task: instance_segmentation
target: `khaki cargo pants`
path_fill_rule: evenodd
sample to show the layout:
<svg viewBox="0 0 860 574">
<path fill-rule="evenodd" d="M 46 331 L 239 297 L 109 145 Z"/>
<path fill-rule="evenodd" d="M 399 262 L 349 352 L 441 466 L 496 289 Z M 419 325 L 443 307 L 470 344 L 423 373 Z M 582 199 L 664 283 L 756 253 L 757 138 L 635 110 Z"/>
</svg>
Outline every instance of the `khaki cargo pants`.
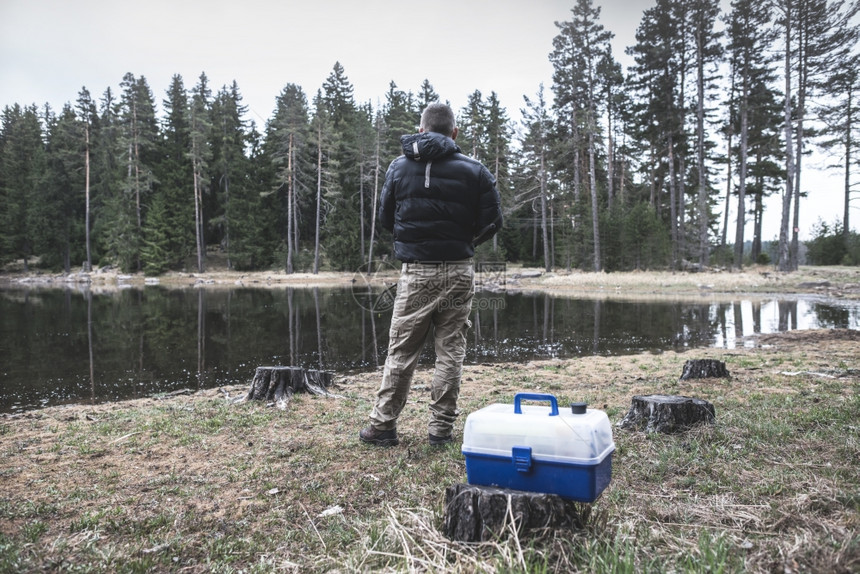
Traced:
<svg viewBox="0 0 860 574">
<path fill-rule="evenodd" d="M 429 434 L 442 437 L 451 435 L 454 422 L 457 416 L 457 402 L 466 347 L 466 333 L 471 324 L 468 319 L 474 292 L 474 267 L 471 259 L 465 261 L 437 263 L 404 263 L 398 284 L 389 336 L 389 347 L 382 380 L 370 418 L 373 426 L 381 430 L 396 429 L 396 421 L 405 405 L 413 376 L 422 348 L 429 332 L 433 330 L 436 359 L 431 391 Z"/>
</svg>

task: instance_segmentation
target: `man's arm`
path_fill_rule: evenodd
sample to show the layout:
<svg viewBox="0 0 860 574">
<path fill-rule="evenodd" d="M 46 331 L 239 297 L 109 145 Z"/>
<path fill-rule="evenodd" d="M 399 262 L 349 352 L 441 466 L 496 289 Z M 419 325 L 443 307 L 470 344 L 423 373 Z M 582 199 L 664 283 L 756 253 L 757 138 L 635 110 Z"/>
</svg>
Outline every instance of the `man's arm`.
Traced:
<svg viewBox="0 0 860 574">
<path fill-rule="evenodd" d="M 479 196 L 479 209 L 476 228 L 478 231 L 473 241 L 473 245 L 477 246 L 490 239 L 502 228 L 503 222 L 501 207 L 500 195 L 496 188 L 496 181 L 485 167 L 482 171 L 482 181 L 481 192 Z"/>
<path fill-rule="evenodd" d="M 395 164 L 393 161 L 387 170 L 385 179 L 380 197 L 380 201 L 378 211 L 378 217 L 380 225 L 389 231 L 393 231 L 395 210 L 394 179 Z"/>
</svg>

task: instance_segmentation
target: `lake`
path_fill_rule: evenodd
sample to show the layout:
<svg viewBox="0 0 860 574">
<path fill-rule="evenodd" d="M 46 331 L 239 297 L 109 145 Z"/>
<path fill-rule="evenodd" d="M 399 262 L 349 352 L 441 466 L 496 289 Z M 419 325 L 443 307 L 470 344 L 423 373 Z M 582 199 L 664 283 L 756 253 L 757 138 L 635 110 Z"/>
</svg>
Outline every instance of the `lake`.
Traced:
<svg viewBox="0 0 860 574">
<path fill-rule="evenodd" d="M 0 412 L 18 412 L 51 405 L 113 401 L 187 389 L 210 388 L 249 382 L 257 365 L 293 365 L 341 372 L 375 368 L 384 362 L 391 311 L 384 305 L 374 307 L 352 288 L 295 288 L 173 289 L 151 286 L 104 293 L 57 288 L 0 288 Z M 749 335 L 799 329 L 830 328 L 860 329 L 860 302 L 796 298 L 743 298 L 724 303 L 704 297 L 701 301 L 582 299 L 527 293 L 479 293 L 474 302 L 466 364 L 602 354 L 607 355 L 745 345 Z M 422 356 L 422 364 L 433 364 L 429 345 Z"/>
</svg>

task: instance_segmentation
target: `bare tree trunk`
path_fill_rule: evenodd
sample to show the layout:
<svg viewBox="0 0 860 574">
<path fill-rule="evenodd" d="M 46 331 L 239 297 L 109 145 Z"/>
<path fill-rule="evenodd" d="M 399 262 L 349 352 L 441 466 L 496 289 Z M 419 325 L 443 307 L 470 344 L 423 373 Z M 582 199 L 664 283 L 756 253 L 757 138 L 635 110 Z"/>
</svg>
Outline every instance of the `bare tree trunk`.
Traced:
<svg viewBox="0 0 860 574">
<path fill-rule="evenodd" d="M 198 171 L 197 161 L 193 159 L 193 177 L 195 220 L 195 228 L 197 259 L 197 269 L 200 274 L 204 271 L 203 254 L 202 221 L 201 210 L 202 197 L 200 191 L 200 177 Z"/>
<path fill-rule="evenodd" d="M 555 246 L 554 223 L 555 219 L 554 208 L 555 202 L 550 200 L 549 205 L 549 222 L 550 252 L 551 268 L 555 268 L 555 256 L 556 250 Z"/>
<path fill-rule="evenodd" d="M 596 176 L 594 135 L 593 130 L 589 130 L 589 160 L 592 213 L 593 243 L 594 243 L 593 256 L 593 264 L 595 272 L 599 272 L 602 268 L 601 261 L 601 248 L 599 232 L 599 210 L 597 189 Z"/>
<path fill-rule="evenodd" d="M 287 249 L 286 274 L 293 274 L 293 253 L 295 247 L 293 241 L 293 220 L 294 198 L 294 181 L 292 161 L 293 159 L 293 134 L 289 134 L 288 152 L 287 211 Z"/>
<path fill-rule="evenodd" d="M 581 175 L 580 162 L 579 129 L 577 123 L 577 114 L 575 108 L 572 112 L 572 131 L 574 151 L 574 200 L 576 205 L 579 205 L 581 200 Z"/>
<path fill-rule="evenodd" d="M 672 134 L 669 132 L 667 149 L 668 155 L 668 169 L 669 173 L 668 178 L 669 187 L 670 219 L 670 234 L 672 245 L 672 263 L 673 269 L 677 269 L 679 264 L 679 247 L 677 190 L 676 185 L 676 176 L 674 166 L 674 140 Z"/>
<path fill-rule="evenodd" d="M 607 209 L 611 212 L 612 210 L 615 192 L 614 187 L 614 148 L 612 107 L 610 98 L 608 98 L 607 109 L 607 177 L 608 181 L 607 186 Z"/>
<path fill-rule="evenodd" d="M 84 271 L 89 273 L 92 269 L 91 245 L 90 234 L 90 129 L 89 116 L 87 116 L 85 131 L 85 216 L 85 231 L 86 253 L 86 262 L 84 266 Z"/>
<path fill-rule="evenodd" d="M 378 195 L 380 164 L 380 145 L 381 140 L 380 127 L 380 121 L 377 119 L 376 150 L 375 155 L 374 178 L 374 183 L 371 210 L 371 221 L 370 238 L 367 262 L 367 269 L 368 273 L 373 273 L 373 249 L 375 237 L 376 218 Z"/>
<path fill-rule="evenodd" d="M 318 126 L 318 168 L 316 207 L 315 230 L 314 264 L 313 273 L 318 275 L 319 269 L 320 239 L 321 200 L 322 176 L 322 127 L 320 123 Z"/>
<path fill-rule="evenodd" d="M 791 271 L 791 265 L 789 249 L 789 218 L 791 211 L 791 204 L 794 197 L 794 155 L 792 125 L 791 82 L 791 6 L 787 4 L 784 15 L 785 37 L 785 57 L 784 74 L 785 78 L 784 109 L 784 118 L 786 166 L 786 177 L 785 190 L 782 200 L 782 213 L 780 229 L 778 269 L 782 271 Z"/>
<path fill-rule="evenodd" d="M 545 144 L 542 140 L 541 146 L 540 169 L 540 187 L 541 209 L 541 223 L 543 244 L 545 271 L 547 272 L 551 271 L 550 248 L 548 233 L 547 208 L 547 188 L 545 158 Z"/>
<path fill-rule="evenodd" d="M 136 208 L 137 228 L 138 242 L 142 234 L 141 192 L 140 189 L 140 158 L 138 137 L 139 135 L 139 128 L 136 113 L 136 99 L 134 99 L 132 105 L 133 125 L 132 129 L 133 137 L 132 141 L 134 149 L 134 164 L 133 162 L 134 172 L 135 192 Z M 135 254 L 137 270 L 141 270 L 140 250 L 138 247 Z"/>
<path fill-rule="evenodd" d="M 843 237 L 847 241 L 850 235 L 850 219 L 849 215 L 851 186 L 850 185 L 850 178 L 852 161 L 853 137 L 853 114 L 855 113 L 853 107 L 853 89 L 849 89 L 846 114 L 846 131 L 844 185 Z"/>
<path fill-rule="evenodd" d="M 699 264 L 703 267 L 709 266 L 709 249 L 708 226 L 709 220 L 708 197 L 705 174 L 705 157 L 704 148 L 705 144 L 704 127 L 704 62 L 702 32 L 700 31 L 696 34 L 697 48 L 696 64 L 697 70 L 697 160 L 698 182 L 697 204 L 698 222 Z"/>
<path fill-rule="evenodd" d="M 499 147 L 498 139 L 495 143 L 495 148 L 494 153 L 495 157 L 494 166 L 494 171 L 493 175 L 496 182 L 497 189 L 499 180 L 501 152 Z M 498 250 L 498 233 L 494 233 L 492 240 L 492 250 L 495 254 Z"/>
<path fill-rule="evenodd" d="M 364 172 L 365 167 L 363 157 L 359 161 L 359 210 L 360 240 L 360 254 L 363 259 L 365 252 L 365 209 L 364 186 L 364 181 L 365 177 Z"/>
<path fill-rule="evenodd" d="M 649 204 L 659 215 L 659 208 L 656 201 L 657 189 L 656 181 L 655 152 L 653 144 L 652 144 L 649 150 L 650 153 L 649 158 L 649 181 L 650 185 Z"/>
<path fill-rule="evenodd" d="M 729 105 L 729 113 L 727 131 L 727 145 L 726 162 L 727 166 L 726 181 L 726 193 L 724 206 L 723 223 L 720 246 L 726 248 L 729 219 L 732 185 L 732 169 L 733 165 L 732 158 L 732 143 L 734 134 L 733 121 L 733 107 Z M 734 70 L 730 74 L 731 79 L 730 94 L 730 98 L 734 98 L 735 88 L 735 74 Z"/>
<path fill-rule="evenodd" d="M 745 201 L 747 162 L 748 128 L 748 79 L 744 75 L 743 86 L 741 117 L 741 121 L 739 173 L 738 206 L 734 252 L 734 266 L 737 270 L 742 268 L 743 260 L 745 218 L 746 212 Z M 744 74 L 749 73 L 745 69 Z"/>
<path fill-rule="evenodd" d="M 679 123 L 681 127 L 678 134 L 681 139 L 681 151 L 678 155 L 678 170 L 676 175 L 677 187 L 676 197 L 677 205 L 677 236 L 679 257 L 686 258 L 687 254 L 686 225 L 685 226 L 686 206 L 686 155 L 684 151 L 684 127 L 686 123 L 686 102 L 685 89 L 686 85 L 685 76 L 687 65 L 686 51 L 682 50 L 680 55 L 681 61 L 679 68 L 679 79 L 680 89 L 678 111 L 680 115 Z M 686 18 L 681 20 L 686 24 Z"/>
</svg>

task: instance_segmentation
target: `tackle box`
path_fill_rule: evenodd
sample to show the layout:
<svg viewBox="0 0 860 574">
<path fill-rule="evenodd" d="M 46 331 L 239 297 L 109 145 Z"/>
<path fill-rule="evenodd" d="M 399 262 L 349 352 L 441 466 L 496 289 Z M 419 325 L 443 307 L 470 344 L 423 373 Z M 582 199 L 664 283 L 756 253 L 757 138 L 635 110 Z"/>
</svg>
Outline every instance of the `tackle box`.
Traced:
<svg viewBox="0 0 860 574">
<path fill-rule="evenodd" d="M 611 477 L 611 458 L 615 449 L 610 422 L 605 412 L 587 408 L 586 403 L 574 403 L 568 409 L 560 410 L 555 396 L 550 394 L 519 393 L 514 396 L 514 404 L 492 404 L 468 415 L 465 422 L 462 450 L 466 460 L 467 480 L 469 484 L 494 486 L 517 490 L 555 494 L 564 498 L 584 502 L 593 502 L 609 484 Z M 549 402 L 549 405 L 522 404 L 525 401 Z"/>
</svg>

